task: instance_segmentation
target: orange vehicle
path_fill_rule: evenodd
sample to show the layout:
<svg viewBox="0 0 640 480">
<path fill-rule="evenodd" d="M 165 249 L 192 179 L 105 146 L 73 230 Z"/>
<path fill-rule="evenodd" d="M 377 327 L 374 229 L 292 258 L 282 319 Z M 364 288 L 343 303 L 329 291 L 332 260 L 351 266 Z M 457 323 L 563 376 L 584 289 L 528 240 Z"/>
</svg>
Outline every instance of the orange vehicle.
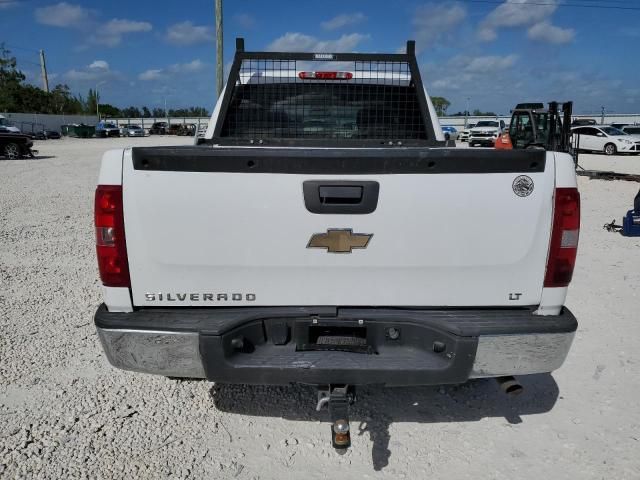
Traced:
<svg viewBox="0 0 640 480">
<path fill-rule="evenodd" d="M 494 144 L 495 149 L 509 150 L 513 148 L 510 137 L 508 131 L 504 131 L 496 140 Z"/>
</svg>

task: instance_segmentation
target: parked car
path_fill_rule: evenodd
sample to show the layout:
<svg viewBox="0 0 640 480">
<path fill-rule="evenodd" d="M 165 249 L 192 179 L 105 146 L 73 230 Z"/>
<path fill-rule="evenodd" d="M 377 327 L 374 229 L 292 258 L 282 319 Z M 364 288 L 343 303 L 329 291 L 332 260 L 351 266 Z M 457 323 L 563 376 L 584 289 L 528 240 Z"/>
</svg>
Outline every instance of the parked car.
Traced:
<svg viewBox="0 0 640 480">
<path fill-rule="evenodd" d="M 594 119 L 574 119 L 572 122 L 571 126 L 573 127 L 580 126 L 587 126 L 596 125 L 596 120 Z"/>
<path fill-rule="evenodd" d="M 182 136 L 194 136 L 196 131 L 196 125 L 191 123 L 187 124 L 184 124 L 180 125 L 180 127 L 177 132 L 177 135 Z"/>
<path fill-rule="evenodd" d="M 173 124 L 169 124 L 166 130 L 166 134 L 169 135 L 178 135 L 181 130 L 183 126 L 184 125 L 175 123 Z"/>
<path fill-rule="evenodd" d="M 167 132 L 168 126 L 167 122 L 154 122 L 149 130 L 149 134 L 152 135 L 165 135 Z"/>
<path fill-rule="evenodd" d="M 475 123 L 468 123 L 466 127 L 462 130 L 459 133 L 458 139 L 462 142 L 467 142 L 469 138 L 470 132 L 470 131 L 474 126 L 475 128 Z"/>
<path fill-rule="evenodd" d="M 611 123 L 610 126 L 617 129 L 622 130 L 623 127 L 630 125 L 629 123 L 625 123 L 613 122 L 615 123 Z"/>
<path fill-rule="evenodd" d="M 28 136 L 33 140 L 48 140 L 44 131 L 34 131 L 36 132 L 23 133 Z"/>
<path fill-rule="evenodd" d="M 44 130 L 44 134 L 47 139 L 59 139 L 62 137 L 61 136 L 60 132 L 53 130 Z"/>
<path fill-rule="evenodd" d="M 96 126 L 95 131 L 95 135 L 97 138 L 116 137 L 120 137 L 120 130 L 118 126 L 114 123 L 110 122 L 99 122 Z"/>
<path fill-rule="evenodd" d="M 134 124 L 130 125 L 127 125 L 122 128 L 122 135 L 128 137 L 144 137 L 145 135 L 145 131 L 141 126 Z"/>
<path fill-rule="evenodd" d="M 343 449 L 349 446 L 349 387 L 365 385 L 403 386 L 461 384 L 472 378 L 501 377 L 503 389 L 520 388 L 516 379 L 503 377 L 551 372 L 564 364 L 577 328 L 577 320 L 564 303 L 575 265 L 580 226 L 580 201 L 573 158 L 568 153 L 539 150 L 503 151 L 449 148 L 434 135 L 438 127 L 434 107 L 417 95 L 428 95 L 420 80 L 413 42 L 408 42 L 407 53 L 394 55 L 394 61 L 407 65 L 407 75 L 374 75 L 353 83 L 349 72 L 323 72 L 323 82 L 314 81 L 315 72 L 263 69 L 253 73 L 231 67 L 225 93 L 219 97 L 204 145 L 119 148 L 104 153 L 95 198 L 96 253 L 104 297 L 93 318 L 107 359 L 117 368 L 174 377 L 206 378 L 216 383 L 282 385 L 302 383 L 319 387 L 317 409 L 327 404 L 332 418 L 333 445 Z M 234 65 L 274 65 L 294 58 L 314 59 L 314 53 L 275 53 L 248 53 L 239 39 Z M 334 69 L 355 69 L 356 65 L 386 61 L 386 55 L 352 53 Z M 280 128 L 284 112 L 307 112 L 322 121 L 309 136 L 303 115 L 288 115 L 287 128 Z M 364 112 L 353 127 L 358 138 L 344 136 L 344 127 L 358 110 Z M 557 387 L 550 382 L 534 395 L 557 395 Z M 336 81 L 349 87 L 349 96 L 336 96 Z M 301 84 L 309 81 L 314 95 L 301 95 Z M 501 130 L 499 120 L 475 129 Z M 381 102 L 389 96 L 403 101 Z"/>
<path fill-rule="evenodd" d="M 640 140 L 633 136 L 610 126 L 590 126 L 588 127 L 576 127 L 572 129 L 573 138 L 572 141 L 581 151 L 593 151 L 602 152 L 608 155 L 614 155 L 618 153 L 640 153 Z"/>
<path fill-rule="evenodd" d="M 502 134 L 505 129 L 505 122 L 502 120 L 484 120 L 479 122 L 470 130 L 469 141 L 469 145 L 473 147 L 476 145 L 493 147 L 497 138 Z"/>
<path fill-rule="evenodd" d="M 640 125 L 628 125 L 621 128 L 621 131 L 630 135 L 639 136 L 640 136 Z"/>
<path fill-rule="evenodd" d="M 458 132 L 456 128 L 452 126 L 442 126 L 441 128 L 444 134 L 446 140 L 457 140 L 458 138 Z"/>
<path fill-rule="evenodd" d="M 16 127 L 10 122 L 2 115 L 0 115 L 0 127 L 3 127 L 4 131 L 11 133 L 21 133 L 20 129 Z"/>
<path fill-rule="evenodd" d="M 5 128 L 0 131 L 0 155 L 8 159 L 16 159 L 28 156 L 33 157 L 36 152 L 32 150 L 33 142 L 29 135 L 14 132 Z"/>
</svg>

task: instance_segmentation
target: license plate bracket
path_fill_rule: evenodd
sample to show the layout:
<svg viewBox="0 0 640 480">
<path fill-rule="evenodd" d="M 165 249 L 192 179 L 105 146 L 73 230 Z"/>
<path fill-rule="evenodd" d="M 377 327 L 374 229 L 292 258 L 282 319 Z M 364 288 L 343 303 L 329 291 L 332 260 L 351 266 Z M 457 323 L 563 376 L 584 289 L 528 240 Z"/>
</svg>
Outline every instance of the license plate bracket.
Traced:
<svg viewBox="0 0 640 480">
<path fill-rule="evenodd" d="M 368 338 L 367 332 L 367 328 L 355 322 L 346 321 L 340 322 L 321 322 L 317 321 L 312 322 L 302 321 L 296 322 L 295 329 L 296 351 L 339 351 L 357 353 L 372 354 L 376 353 L 374 348 Z"/>
</svg>

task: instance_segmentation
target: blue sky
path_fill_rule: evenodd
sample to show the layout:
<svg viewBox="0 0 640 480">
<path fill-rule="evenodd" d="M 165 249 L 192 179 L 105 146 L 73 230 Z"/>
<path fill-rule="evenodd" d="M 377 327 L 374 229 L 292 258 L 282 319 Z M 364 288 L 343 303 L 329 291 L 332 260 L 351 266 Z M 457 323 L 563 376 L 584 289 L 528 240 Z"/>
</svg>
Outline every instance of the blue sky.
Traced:
<svg viewBox="0 0 640 480">
<path fill-rule="evenodd" d="M 442 95 L 451 101 L 450 112 L 464 110 L 468 99 L 470 108 L 507 113 L 518 101 L 574 100 L 576 113 L 599 112 L 602 105 L 612 112 L 640 112 L 640 0 L 510 0 L 505 2 L 470 0 L 435 2 L 405 1 L 288 1 L 224 1 L 225 42 L 225 64 L 232 59 L 235 36 L 245 36 L 247 50 L 279 50 L 395 52 L 410 38 L 417 41 L 419 63 L 430 95 Z M 156 107 L 176 108 L 197 105 L 211 109 L 215 101 L 215 53 L 213 0 L 171 1 L 84 1 L 0 0 L 0 42 L 5 42 L 19 60 L 19 64 L 33 83 L 40 85 L 37 49 L 45 49 L 51 84 L 67 83 L 75 93 L 83 93 L 97 85 L 103 102 L 122 107 L 130 105 Z M 568 4 L 619 6 L 637 10 L 574 8 Z"/>
</svg>

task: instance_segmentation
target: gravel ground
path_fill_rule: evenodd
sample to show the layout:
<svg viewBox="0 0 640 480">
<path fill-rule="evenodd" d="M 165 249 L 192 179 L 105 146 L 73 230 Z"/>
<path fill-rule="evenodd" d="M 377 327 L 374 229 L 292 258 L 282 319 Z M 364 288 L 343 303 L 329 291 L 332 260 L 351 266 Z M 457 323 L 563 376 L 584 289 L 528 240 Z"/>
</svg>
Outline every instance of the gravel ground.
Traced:
<svg viewBox="0 0 640 480">
<path fill-rule="evenodd" d="M 363 388 L 353 412 L 353 449 L 339 457 L 329 446 L 329 426 L 324 415 L 314 413 L 314 391 L 308 387 L 266 388 L 215 385 L 202 381 L 185 381 L 118 371 L 110 366 L 103 356 L 91 318 L 101 299 L 93 248 L 92 199 L 102 151 L 125 145 L 189 143 L 191 139 L 167 138 L 85 140 L 67 139 L 39 143 L 41 159 L 0 162 L 0 477 L 81 478 L 233 478 L 246 479 L 297 478 L 324 479 L 329 473 L 347 478 L 374 478 L 535 479 L 640 478 L 639 339 L 640 238 L 626 238 L 603 230 L 601 226 L 630 208 L 638 183 L 579 180 L 584 205 L 579 258 L 568 302 L 581 324 L 567 363 L 555 374 L 522 377 L 525 392 L 514 400 L 501 395 L 493 381 L 475 381 L 455 387 L 397 389 Z M 584 155 L 588 168 L 621 166 L 640 174 L 640 157 L 610 158 Z"/>
</svg>

